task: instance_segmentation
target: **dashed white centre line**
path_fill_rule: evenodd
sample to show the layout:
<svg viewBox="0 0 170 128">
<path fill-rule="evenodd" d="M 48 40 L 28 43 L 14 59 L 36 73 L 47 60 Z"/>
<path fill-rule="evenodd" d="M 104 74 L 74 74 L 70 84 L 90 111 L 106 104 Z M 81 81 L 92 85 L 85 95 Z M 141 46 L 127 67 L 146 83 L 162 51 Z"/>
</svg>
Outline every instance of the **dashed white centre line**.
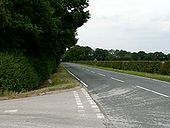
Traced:
<svg viewBox="0 0 170 128">
<path fill-rule="evenodd" d="M 103 76 L 105 77 L 106 75 L 99 73 L 98 74 L 98 75 Z"/>
<path fill-rule="evenodd" d="M 16 109 L 14 110 L 6 110 L 3 112 L 8 113 L 15 113 L 19 111 Z"/>
<path fill-rule="evenodd" d="M 124 83 L 125 81 L 115 78 L 111 77 L 111 79 Z"/>
<path fill-rule="evenodd" d="M 92 70 L 91 72 L 95 74 L 94 70 L 93 72 Z"/>
<path fill-rule="evenodd" d="M 169 96 L 155 91 L 139 86 L 136 86 L 136 87 L 150 92 L 154 93 L 158 95 L 160 95 L 164 97 L 169 98 Z"/>
</svg>

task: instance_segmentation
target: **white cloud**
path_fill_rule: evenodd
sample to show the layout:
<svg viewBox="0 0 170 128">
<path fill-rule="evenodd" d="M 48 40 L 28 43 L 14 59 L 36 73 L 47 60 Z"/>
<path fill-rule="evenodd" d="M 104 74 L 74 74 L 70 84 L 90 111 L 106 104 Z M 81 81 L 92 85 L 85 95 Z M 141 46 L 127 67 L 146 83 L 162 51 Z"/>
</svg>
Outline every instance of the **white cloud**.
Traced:
<svg viewBox="0 0 170 128">
<path fill-rule="evenodd" d="M 170 12 L 170 7 L 169 9 L 170 1 L 168 0 L 90 0 L 90 5 L 89 9 L 91 14 L 91 18 L 88 23 L 86 23 L 82 28 L 78 29 L 79 39 L 79 45 L 88 45 L 92 47 L 114 48 L 123 49 L 136 51 L 138 50 L 153 51 L 160 50 L 166 52 L 170 52 Z M 162 44 L 167 44 L 165 45 Z"/>
<path fill-rule="evenodd" d="M 168 21 L 161 21 L 160 24 L 160 30 L 162 30 L 164 32 L 170 32 L 170 20 Z"/>
</svg>

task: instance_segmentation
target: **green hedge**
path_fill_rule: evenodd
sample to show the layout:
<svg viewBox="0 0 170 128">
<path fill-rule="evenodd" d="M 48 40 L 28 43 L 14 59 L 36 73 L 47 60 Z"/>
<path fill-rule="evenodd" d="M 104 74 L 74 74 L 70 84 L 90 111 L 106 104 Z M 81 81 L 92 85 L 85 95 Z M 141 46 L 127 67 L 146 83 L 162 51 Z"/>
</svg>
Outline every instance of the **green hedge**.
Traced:
<svg viewBox="0 0 170 128">
<path fill-rule="evenodd" d="M 50 75 L 51 74 L 54 72 L 57 66 L 56 65 L 56 59 L 54 58 L 43 56 L 39 57 L 29 57 L 29 58 L 31 64 L 34 68 L 35 69 L 38 76 L 40 80 L 40 83 L 47 79 L 48 79 L 48 78 Z"/>
<path fill-rule="evenodd" d="M 3 91 L 16 91 L 18 92 L 24 90 L 30 90 L 34 89 L 38 87 L 39 81 L 40 81 L 36 71 L 34 68 L 29 62 L 28 58 L 23 56 L 22 54 L 18 55 L 11 54 L 7 53 L 0 53 L 0 86 Z"/>
<path fill-rule="evenodd" d="M 38 58 L 36 57 L 26 57 L 24 54 L 20 53 L 0 53 L 0 89 L 3 91 L 14 91 L 16 92 L 33 90 L 39 88 L 42 82 L 49 78 L 50 74 L 54 72 L 56 68 L 56 59 L 49 56 L 48 57 L 42 56 Z"/>
<path fill-rule="evenodd" d="M 170 75 L 170 61 L 163 62 L 159 61 L 78 61 L 75 63 L 86 64 L 96 66 L 108 67 L 116 69 L 125 70 L 135 71 L 142 72 L 152 73 L 156 73 L 164 75 Z"/>
</svg>

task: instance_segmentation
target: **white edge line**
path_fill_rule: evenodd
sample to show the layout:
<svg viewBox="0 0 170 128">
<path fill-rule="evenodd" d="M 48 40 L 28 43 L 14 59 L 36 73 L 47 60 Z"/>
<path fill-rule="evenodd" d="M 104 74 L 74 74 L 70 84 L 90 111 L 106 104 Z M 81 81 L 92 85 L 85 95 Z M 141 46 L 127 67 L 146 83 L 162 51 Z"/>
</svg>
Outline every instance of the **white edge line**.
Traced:
<svg viewBox="0 0 170 128">
<path fill-rule="evenodd" d="M 150 78 L 154 81 L 160 82 L 166 84 L 170 84 L 170 82 L 163 81 L 155 79 Z"/>
<path fill-rule="evenodd" d="M 94 70 L 93 72 L 92 70 L 91 72 L 95 74 Z"/>
<path fill-rule="evenodd" d="M 126 81 L 121 80 L 111 77 L 111 79 L 124 83 Z"/>
<path fill-rule="evenodd" d="M 150 92 L 154 93 L 158 95 L 165 96 L 163 97 L 169 98 L 169 96 L 155 91 L 139 86 L 136 86 L 136 87 Z"/>
<path fill-rule="evenodd" d="M 86 87 L 88 88 L 88 85 L 81 80 L 76 76 L 67 69 L 65 68 L 70 74 L 74 77 L 81 83 Z"/>
<path fill-rule="evenodd" d="M 98 74 L 98 75 L 105 76 L 106 76 L 106 75 L 99 73 Z"/>
</svg>

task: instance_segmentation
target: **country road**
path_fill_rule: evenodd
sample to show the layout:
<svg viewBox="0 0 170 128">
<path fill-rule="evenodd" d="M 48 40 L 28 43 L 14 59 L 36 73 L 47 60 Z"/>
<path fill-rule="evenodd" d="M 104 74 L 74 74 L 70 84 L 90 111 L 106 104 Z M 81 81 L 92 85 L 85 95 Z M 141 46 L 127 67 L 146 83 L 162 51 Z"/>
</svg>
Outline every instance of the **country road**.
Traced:
<svg viewBox="0 0 170 128">
<path fill-rule="evenodd" d="M 82 83 L 86 86 L 90 94 L 95 101 L 99 106 L 105 116 L 104 124 L 106 128 L 170 128 L 170 83 L 157 80 L 130 75 L 126 74 L 107 71 L 90 67 L 79 65 L 78 64 L 64 63 L 65 68 L 75 76 Z"/>
<path fill-rule="evenodd" d="M 76 64 L 66 63 L 62 63 L 68 71 L 86 87 L 79 87 L 72 89 L 60 91 L 53 92 L 38 96 L 11 100 L 0 101 L 0 128 L 170 128 L 170 83 L 165 82 L 131 75 L 107 71 L 103 70 L 80 65 Z"/>
</svg>

